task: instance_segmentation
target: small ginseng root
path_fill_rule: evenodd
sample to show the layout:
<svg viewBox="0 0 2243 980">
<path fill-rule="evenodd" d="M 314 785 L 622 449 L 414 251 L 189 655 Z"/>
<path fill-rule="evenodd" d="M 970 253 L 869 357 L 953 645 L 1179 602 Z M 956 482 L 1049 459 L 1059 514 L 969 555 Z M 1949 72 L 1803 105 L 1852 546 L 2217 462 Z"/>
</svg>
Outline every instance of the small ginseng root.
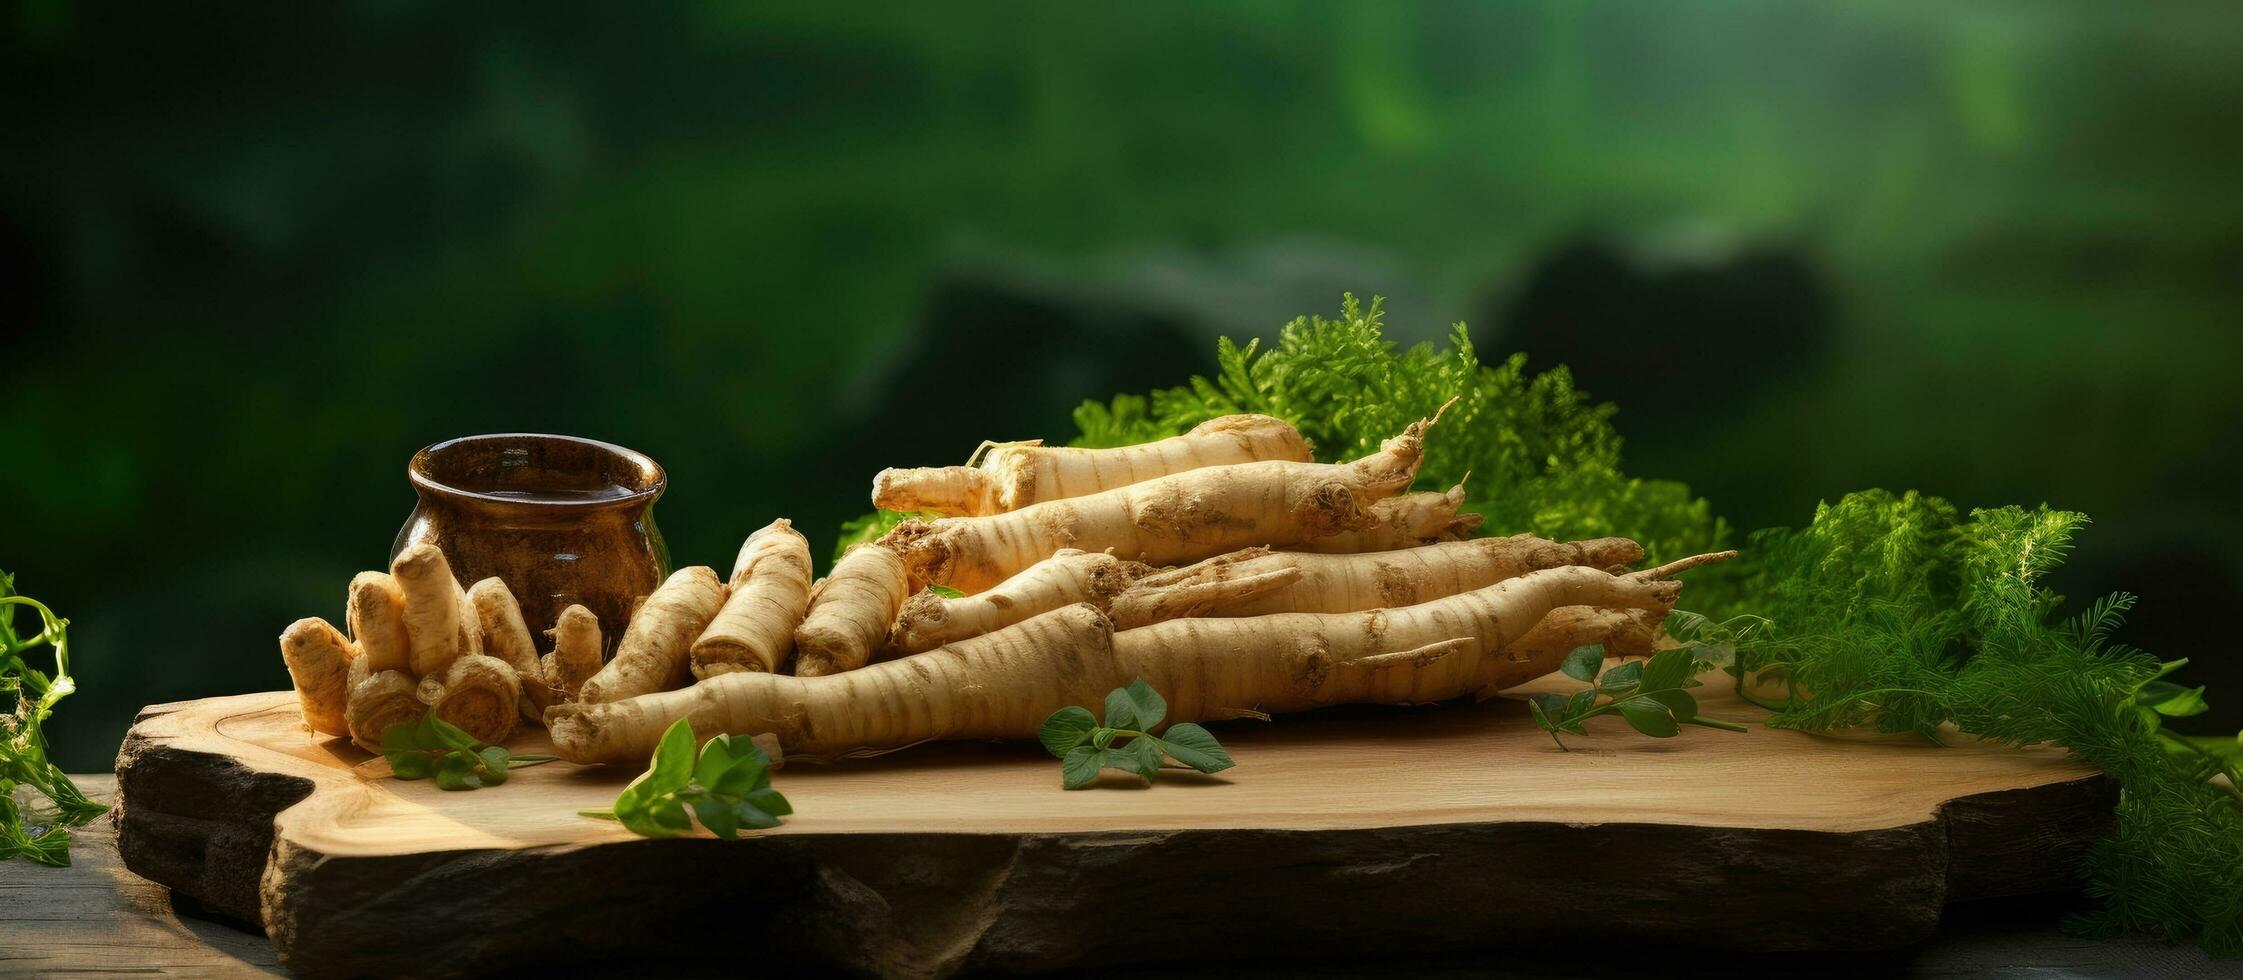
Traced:
<svg viewBox="0 0 2243 980">
<path fill-rule="evenodd" d="M 1141 563 L 1123 560 L 1105 552 L 1092 553 L 1069 548 L 1061 550 L 987 590 L 970 596 L 946 597 L 929 589 L 907 598 L 890 633 L 889 649 L 897 655 L 913 654 L 1001 629 L 1045 612 L 1083 601 L 1102 609 L 1153 569 Z"/>
<path fill-rule="evenodd" d="M 1727 551 L 1621 576 L 1583 565 L 1541 569 L 1470 592 L 1407 607 L 1347 613 L 1297 613 L 1227 619 L 1177 619 L 1119 633 L 1099 610 L 1082 603 L 916 656 L 822 677 L 733 672 L 687 688 L 607 703 L 557 706 L 546 717 L 559 755 L 575 762 L 642 763 L 670 723 L 688 718 L 696 736 L 774 734 L 791 757 L 813 759 L 875 753 L 934 739 L 1033 737 L 1048 714 L 1067 705 L 1094 703 L 1108 691 L 1141 677 L 1167 696 L 1172 720 L 1193 721 L 1295 711 L 1340 703 L 1423 703 L 1507 688 L 1555 670 L 1569 649 L 1529 653 L 1517 643 L 1555 609 L 1580 606 L 1666 615 L 1680 594 L 1678 571 L 1735 555 Z"/>
<path fill-rule="evenodd" d="M 292 623 L 281 635 L 279 641 L 284 662 L 298 696 L 303 717 L 309 728 L 324 734 L 342 736 L 350 734 L 347 715 L 348 695 L 352 663 L 361 657 L 356 647 L 333 626 L 323 619 L 305 618 Z"/>
<path fill-rule="evenodd" d="M 808 607 L 812 581 L 812 563 L 809 543 L 784 517 L 749 535 L 739 552 L 729 580 L 729 595 L 720 611 L 690 648 L 691 674 L 701 679 L 733 671 L 777 671 L 794 648 L 794 632 L 803 621 Z"/>
<path fill-rule="evenodd" d="M 865 665 L 885 643 L 891 626 L 910 589 L 908 572 L 902 558 L 883 544 L 875 543 L 852 548 L 837 562 L 831 575 L 816 586 L 801 625 L 794 630 L 795 674 L 802 676 L 816 676 L 853 670 Z"/>
<path fill-rule="evenodd" d="M 482 653 L 481 637 L 474 612 L 440 548 L 423 542 L 406 548 L 393 559 L 391 574 L 401 592 L 404 622 L 410 645 L 410 668 L 414 675 L 423 678 L 442 674 L 455 658 Z"/>
<path fill-rule="evenodd" d="M 1094 494 L 1198 468 L 1262 461 L 1311 461 L 1309 444 L 1291 424 L 1265 415 L 1231 415 L 1210 420 L 1181 435 L 1145 444 L 1106 449 L 1087 449 L 1043 446 L 1039 440 L 989 445 L 978 466 L 885 469 L 875 477 L 873 503 L 882 509 L 959 516 L 978 516 L 1008 512 L 1034 504 Z"/>
<path fill-rule="evenodd" d="M 1414 423 L 1373 454 L 1347 464 L 1265 461 L 1199 468 L 1090 495 L 1047 502 L 996 515 L 905 521 L 881 540 L 902 555 L 913 581 L 946 585 L 969 594 L 992 587 L 1063 548 L 1109 552 L 1126 559 L 1157 565 L 1194 561 L 1253 545 L 1282 546 L 1369 526 L 1366 506 L 1407 489 L 1421 461 L 1425 434 L 1439 416 Z"/>
<path fill-rule="evenodd" d="M 580 687 L 579 700 L 595 702 L 616 700 L 680 687 L 690 681 L 690 646 L 716 616 L 725 599 L 724 586 L 708 566 L 693 566 L 675 571 L 647 600 L 629 622 L 617 646 L 615 657 Z"/>
<path fill-rule="evenodd" d="M 505 663 L 520 681 L 521 695 L 517 700 L 524 719 L 536 723 L 553 700 L 551 687 L 545 682 L 532 636 L 516 599 L 501 579 L 492 576 L 477 582 L 466 591 L 483 637 L 484 653 Z"/>
<path fill-rule="evenodd" d="M 540 674 L 552 694 L 552 704 L 580 701 L 582 687 L 603 667 L 603 636 L 597 616 L 581 604 L 572 604 L 562 610 L 548 635 L 553 639 L 553 649 L 540 659 Z"/>
</svg>

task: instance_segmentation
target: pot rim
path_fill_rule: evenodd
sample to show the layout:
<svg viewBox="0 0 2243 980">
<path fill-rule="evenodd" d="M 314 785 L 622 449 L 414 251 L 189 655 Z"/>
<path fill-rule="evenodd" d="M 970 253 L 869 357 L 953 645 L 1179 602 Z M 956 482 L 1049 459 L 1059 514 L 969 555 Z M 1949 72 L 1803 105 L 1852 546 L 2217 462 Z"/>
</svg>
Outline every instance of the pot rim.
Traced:
<svg viewBox="0 0 2243 980">
<path fill-rule="evenodd" d="M 412 456 L 407 467 L 408 479 L 417 490 L 448 498 L 521 508 L 590 510 L 623 509 L 652 504 L 667 490 L 667 471 L 647 454 L 612 443 L 583 437 L 549 433 L 507 432 L 460 436 L 423 447 Z M 637 485 L 622 495 L 592 499 L 552 499 L 506 496 L 461 487 L 437 477 L 429 469 L 434 458 L 446 451 L 472 443 L 521 443 L 552 442 L 568 443 L 593 448 L 638 471 Z"/>
</svg>

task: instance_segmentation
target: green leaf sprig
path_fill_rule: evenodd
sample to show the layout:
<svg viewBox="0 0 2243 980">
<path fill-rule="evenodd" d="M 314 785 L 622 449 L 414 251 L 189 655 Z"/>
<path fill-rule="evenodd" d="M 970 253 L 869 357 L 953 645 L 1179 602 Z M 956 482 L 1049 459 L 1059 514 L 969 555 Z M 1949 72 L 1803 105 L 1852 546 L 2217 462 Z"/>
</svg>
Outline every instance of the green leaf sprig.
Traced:
<svg viewBox="0 0 2243 980">
<path fill-rule="evenodd" d="M 57 617 L 45 604 L 14 592 L 12 576 L 0 571 L 0 706 L 8 709 L 0 714 L 0 861 L 19 855 L 49 866 L 68 866 L 70 829 L 85 824 L 108 808 L 89 800 L 50 759 L 43 729 L 57 702 L 76 690 L 69 671 L 68 620 Z M 30 666 L 25 654 L 44 646 L 51 649 L 55 665 L 52 676 Z M 14 622 L 18 609 L 30 609 L 38 615 L 39 632 L 26 635 L 17 632 Z M 28 787 L 48 804 L 28 813 L 25 804 L 34 798 L 17 794 L 18 787 Z"/>
<path fill-rule="evenodd" d="M 510 770 L 555 761 L 556 755 L 510 755 L 504 747 L 480 744 L 471 734 L 437 717 L 433 710 L 417 721 L 395 725 L 384 731 L 381 742 L 382 752 L 397 779 L 414 780 L 433 777 L 439 788 L 453 792 L 504 784 Z"/>
<path fill-rule="evenodd" d="M 1049 752 L 1062 761 L 1063 787 L 1070 790 L 1090 786 L 1104 769 L 1116 769 L 1137 774 L 1151 783 L 1167 760 L 1206 774 L 1231 768 L 1236 764 L 1211 733 L 1197 723 L 1173 723 L 1158 738 L 1151 733 L 1166 718 L 1167 706 L 1164 699 L 1141 677 L 1127 687 L 1115 689 L 1106 697 L 1103 723 L 1086 708 L 1072 705 L 1052 713 L 1039 729 L 1039 739 Z"/>
<path fill-rule="evenodd" d="M 581 815 L 618 821 L 631 831 L 645 837 L 669 837 L 689 833 L 695 820 L 720 839 L 736 839 L 741 829 L 771 829 L 793 812 L 787 799 L 770 786 L 771 759 L 747 737 L 714 736 L 696 752 L 694 734 L 687 720 L 681 718 L 667 729 L 651 759 L 650 768 L 622 791 L 611 810 L 579 810 Z"/>
<path fill-rule="evenodd" d="M 1531 716 L 1566 751 L 1561 733 L 1588 735 L 1584 722 L 1601 715 L 1618 714 L 1637 732 L 1661 739 L 1677 735 L 1681 725 L 1688 724 L 1736 732 L 1747 731 L 1745 726 L 1700 716 L 1695 698 L 1685 688 L 1703 686 L 1697 675 L 1715 666 L 1713 662 L 1699 660 L 1692 649 L 1662 650 L 1646 660 L 1628 661 L 1603 670 L 1604 647 L 1592 644 L 1576 648 L 1564 661 L 1561 669 L 1566 676 L 1592 685 L 1570 696 L 1538 692 L 1528 701 Z"/>
</svg>

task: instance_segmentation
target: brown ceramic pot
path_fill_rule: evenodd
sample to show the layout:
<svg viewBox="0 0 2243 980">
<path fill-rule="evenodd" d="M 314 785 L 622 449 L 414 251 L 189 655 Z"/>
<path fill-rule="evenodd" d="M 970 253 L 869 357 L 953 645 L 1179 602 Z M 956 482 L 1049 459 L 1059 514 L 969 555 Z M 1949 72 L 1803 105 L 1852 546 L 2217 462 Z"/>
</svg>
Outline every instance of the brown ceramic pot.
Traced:
<svg viewBox="0 0 2243 980">
<path fill-rule="evenodd" d="M 650 457 L 622 447 L 577 437 L 518 433 L 468 436 L 432 445 L 414 455 L 407 469 L 419 502 L 397 537 L 390 555 L 424 541 L 439 546 L 464 586 L 494 574 L 509 585 L 541 650 L 551 647 L 545 633 L 568 604 L 583 604 L 597 615 L 611 652 L 637 599 L 649 595 L 670 571 L 670 557 L 651 510 L 666 488 L 666 473 Z"/>
</svg>

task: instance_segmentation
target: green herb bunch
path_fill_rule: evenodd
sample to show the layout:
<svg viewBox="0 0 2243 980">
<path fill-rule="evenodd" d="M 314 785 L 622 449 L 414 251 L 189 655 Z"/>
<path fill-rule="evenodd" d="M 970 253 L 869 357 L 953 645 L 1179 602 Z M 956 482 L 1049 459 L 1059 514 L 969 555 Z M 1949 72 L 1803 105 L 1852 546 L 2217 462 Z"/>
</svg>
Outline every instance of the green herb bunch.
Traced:
<svg viewBox="0 0 2243 980">
<path fill-rule="evenodd" d="M 1105 768 L 1134 773 L 1151 783 L 1168 760 L 1205 774 L 1232 768 L 1234 761 L 1211 733 L 1196 723 L 1175 723 L 1157 737 L 1151 733 L 1166 718 L 1167 702 L 1142 678 L 1107 695 L 1103 722 L 1084 707 L 1070 706 L 1052 713 L 1039 729 L 1039 739 L 1050 753 L 1061 760 L 1063 788 L 1073 790 L 1091 785 Z"/>
<path fill-rule="evenodd" d="M 736 839 L 741 829 L 767 829 L 779 826 L 780 818 L 793 812 L 786 798 L 770 786 L 771 759 L 747 737 L 714 736 L 696 752 L 695 737 L 688 720 L 680 719 L 666 730 L 651 759 L 650 768 L 621 791 L 612 809 L 579 811 L 582 815 L 619 821 L 631 831 L 645 837 L 670 837 L 690 832 L 695 820 L 720 839 Z"/>
<path fill-rule="evenodd" d="M 444 790 L 462 791 L 503 784 L 511 770 L 555 761 L 556 755 L 512 755 L 503 747 L 483 744 L 465 731 L 439 718 L 432 710 L 417 721 L 395 725 L 382 732 L 381 750 L 395 777 L 407 781 L 433 777 L 437 786 Z"/>
<path fill-rule="evenodd" d="M 2114 593 L 2067 618 L 2056 615 L 2063 600 L 2041 583 L 2064 558 L 2085 517 L 2044 507 L 1979 509 L 1965 516 L 1939 498 L 1871 490 L 1820 506 L 1806 528 L 1760 532 L 1752 538 L 1746 594 L 1759 597 L 1768 624 L 1736 647 L 1741 690 L 1774 712 L 1770 725 L 1812 731 L 1864 727 L 1942 741 L 1961 734 L 2016 745 L 2057 744 L 2114 778 L 2122 789 L 2116 834 L 2096 847 L 2086 869 L 2089 889 L 2105 904 L 2079 924 L 2102 934 L 2136 928 L 2199 941 L 2216 954 L 2243 954 L 2243 793 L 2237 789 L 2243 750 L 2236 739 L 2198 739 L 2168 731 L 2163 720 L 2204 711 L 2204 691 L 2165 680 L 2186 661 L 2165 662 L 2112 640 L 2134 598 Z"/>
<path fill-rule="evenodd" d="M 49 758 L 43 727 L 57 703 L 76 689 L 69 671 L 68 621 L 55 616 L 45 604 L 15 592 L 13 576 L 0 571 L 0 703 L 11 709 L 0 717 L 0 861 L 19 856 L 50 866 L 68 866 L 70 829 L 85 824 L 107 808 L 88 800 Z M 51 649 L 55 668 L 51 676 L 31 666 L 25 656 L 43 646 Z M 38 615 L 38 631 L 27 635 L 16 630 L 16 614 L 26 608 Z M 18 787 L 28 787 L 46 801 L 44 806 L 27 807 Z"/>
<path fill-rule="evenodd" d="M 1693 648 L 1662 650 L 1646 660 L 1628 661 L 1603 670 L 1604 647 L 1591 644 L 1574 649 L 1562 663 L 1563 674 L 1590 686 L 1570 696 L 1540 692 L 1529 699 L 1530 716 L 1564 749 L 1561 733 L 1587 735 L 1586 720 L 1617 713 L 1633 730 L 1652 737 L 1674 737 L 1685 724 L 1737 732 L 1747 731 L 1745 726 L 1700 716 L 1695 698 L 1686 689 L 1703 685 L 1698 675 L 1714 668 L 1715 662 L 1698 659 Z"/>
</svg>

